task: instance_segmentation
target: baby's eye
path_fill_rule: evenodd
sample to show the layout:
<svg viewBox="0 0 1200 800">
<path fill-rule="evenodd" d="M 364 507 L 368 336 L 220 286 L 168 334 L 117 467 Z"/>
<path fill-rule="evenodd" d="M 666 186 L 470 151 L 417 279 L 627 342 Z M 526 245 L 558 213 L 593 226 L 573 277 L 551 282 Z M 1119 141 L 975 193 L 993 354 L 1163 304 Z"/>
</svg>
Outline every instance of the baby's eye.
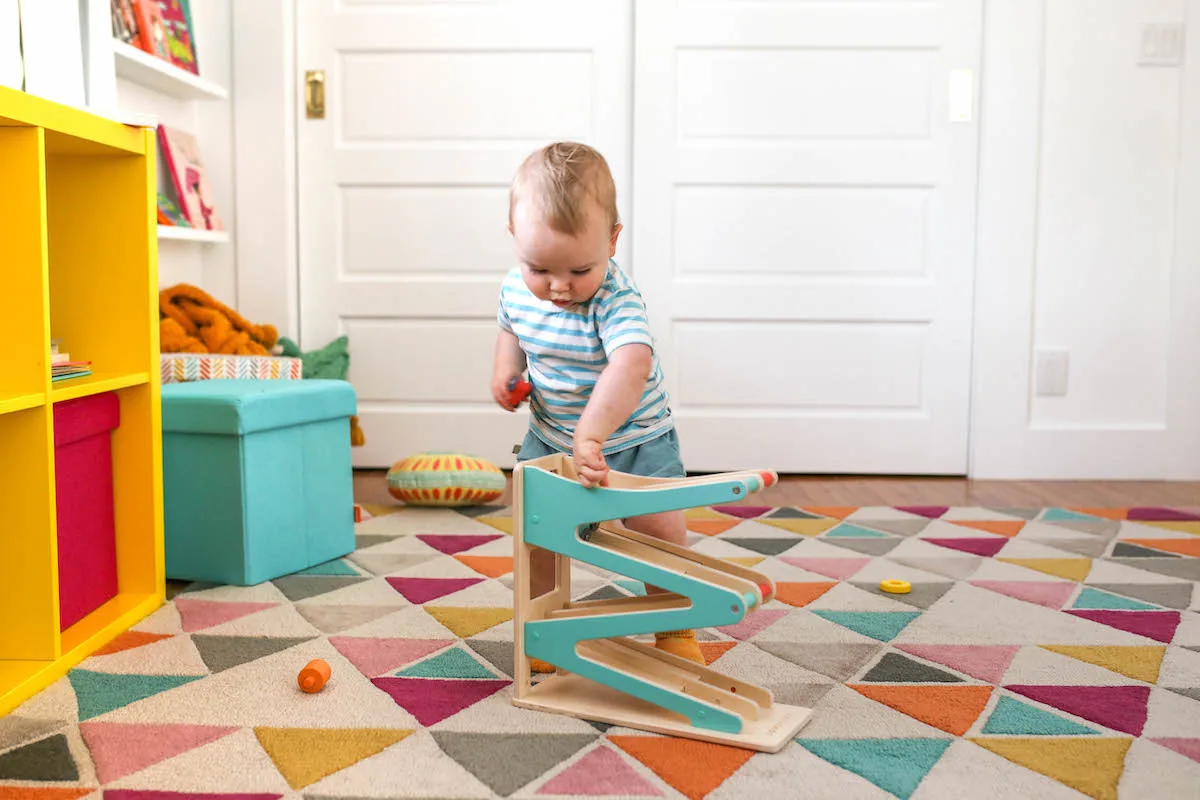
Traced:
<svg viewBox="0 0 1200 800">
<path fill-rule="evenodd" d="M 578 275 L 586 275 L 590 270 L 590 266 L 589 268 L 585 268 L 573 270 L 571 274 Z"/>
<path fill-rule="evenodd" d="M 545 274 L 547 271 L 544 269 L 535 268 L 531 268 L 531 272 L 534 274 Z"/>
</svg>

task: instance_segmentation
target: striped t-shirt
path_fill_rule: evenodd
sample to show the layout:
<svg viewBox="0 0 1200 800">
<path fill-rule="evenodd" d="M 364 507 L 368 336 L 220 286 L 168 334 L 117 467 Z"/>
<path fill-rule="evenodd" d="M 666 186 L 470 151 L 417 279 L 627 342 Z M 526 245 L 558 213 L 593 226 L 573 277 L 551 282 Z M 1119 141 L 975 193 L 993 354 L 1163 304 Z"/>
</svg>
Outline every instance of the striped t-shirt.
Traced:
<svg viewBox="0 0 1200 800">
<path fill-rule="evenodd" d="M 606 277 L 591 301 L 564 309 L 535 297 L 524 283 L 520 266 L 511 270 L 502 284 L 497 322 L 502 329 L 516 335 L 527 358 L 529 378 L 534 388 L 530 396 L 531 430 L 549 446 L 571 453 L 574 429 L 609 358 L 620 347 L 637 342 L 652 347 L 652 370 L 647 378 L 641 404 L 604 444 L 603 453 L 610 454 L 647 442 L 669 431 L 673 425 L 668 398 L 663 385 L 663 377 L 641 294 L 615 261 L 610 260 Z"/>
</svg>

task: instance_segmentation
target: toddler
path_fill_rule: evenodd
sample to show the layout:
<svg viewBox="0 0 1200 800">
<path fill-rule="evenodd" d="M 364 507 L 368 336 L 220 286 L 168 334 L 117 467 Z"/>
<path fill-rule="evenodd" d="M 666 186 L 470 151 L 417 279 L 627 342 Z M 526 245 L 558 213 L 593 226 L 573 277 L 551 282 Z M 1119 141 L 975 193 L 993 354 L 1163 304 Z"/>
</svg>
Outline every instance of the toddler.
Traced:
<svg viewBox="0 0 1200 800">
<path fill-rule="evenodd" d="M 685 473 L 663 378 L 640 292 L 613 259 L 622 226 L 617 215 L 615 182 L 602 154 L 580 143 L 559 142 L 534 152 L 520 166 L 510 190 L 509 225 L 519 265 L 509 272 L 501 287 L 492 391 L 497 404 L 514 412 L 508 398 L 508 382 L 527 371 L 534 388 L 530 396 L 531 423 L 517 458 L 523 462 L 559 452 L 572 455 L 583 487 L 603 486 L 609 469 L 647 477 L 683 477 Z M 624 519 L 628 528 L 681 546 L 687 542 L 684 512 L 676 511 Z M 657 632 L 656 647 L 702 664 L 704 660 L 692 630 Z M 535 548 L 531 565 L 531 593 L 535 597 L 554 589 L 554 554 Z M 553 672 L 553 666 L 532 658 L 534 671 Z M 663 591 L 651 585 L 649 594 Z"/>
</svg>

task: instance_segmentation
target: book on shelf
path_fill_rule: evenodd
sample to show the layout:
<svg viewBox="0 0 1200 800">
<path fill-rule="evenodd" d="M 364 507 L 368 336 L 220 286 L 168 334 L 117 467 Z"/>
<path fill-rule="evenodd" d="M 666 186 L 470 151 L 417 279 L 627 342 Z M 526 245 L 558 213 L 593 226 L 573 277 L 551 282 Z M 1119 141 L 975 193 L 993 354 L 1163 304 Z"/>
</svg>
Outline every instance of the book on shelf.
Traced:
<svg viewBox="0 0 1200 800">
<path fill-rule="evenodd" d="M 110 0 L 113 37 L 134 46 L 183 70 L 198 76 L 199 72 L 189 0 Z"/>
<path fill-rule="evenodd" d="M 215 206 L 215 200 L 196 138 L 190 133 L 174 127 L 158 125 L 158 136 L 161 154 L 166 167 L 167 182 L 191 227 L 196 229 L 216 231 L 224 230 L 221 218 Z"/>
<path fill-rule="evenodd" d="M 51 380 L 55 382 L 75 378 L 84 377 L 92 374 L 91 367 L 91 361 L 83 360 L 72 360 L 69 353 L 61 350 L 61 340 L 52 340 L 50 350 L 51 374 Z"/>
</svg>

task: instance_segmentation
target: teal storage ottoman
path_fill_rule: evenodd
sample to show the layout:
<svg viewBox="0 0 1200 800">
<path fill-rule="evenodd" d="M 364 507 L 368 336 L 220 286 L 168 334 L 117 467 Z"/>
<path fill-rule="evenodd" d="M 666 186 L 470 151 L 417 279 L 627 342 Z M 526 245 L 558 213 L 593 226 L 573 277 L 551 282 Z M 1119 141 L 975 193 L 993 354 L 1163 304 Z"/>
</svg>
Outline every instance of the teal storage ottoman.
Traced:
<svg viewBox="0 0 1200 800">
<path fill-rule="evenodd" d="M 356 413 L 356 398 L 352 385 L 343 380 L 206 380 L 162 385 L 165 568 L 167 578 L 249 586 L 295 572 L 351 553 L 355 547 L 349 417 Z"/>
</svg>

